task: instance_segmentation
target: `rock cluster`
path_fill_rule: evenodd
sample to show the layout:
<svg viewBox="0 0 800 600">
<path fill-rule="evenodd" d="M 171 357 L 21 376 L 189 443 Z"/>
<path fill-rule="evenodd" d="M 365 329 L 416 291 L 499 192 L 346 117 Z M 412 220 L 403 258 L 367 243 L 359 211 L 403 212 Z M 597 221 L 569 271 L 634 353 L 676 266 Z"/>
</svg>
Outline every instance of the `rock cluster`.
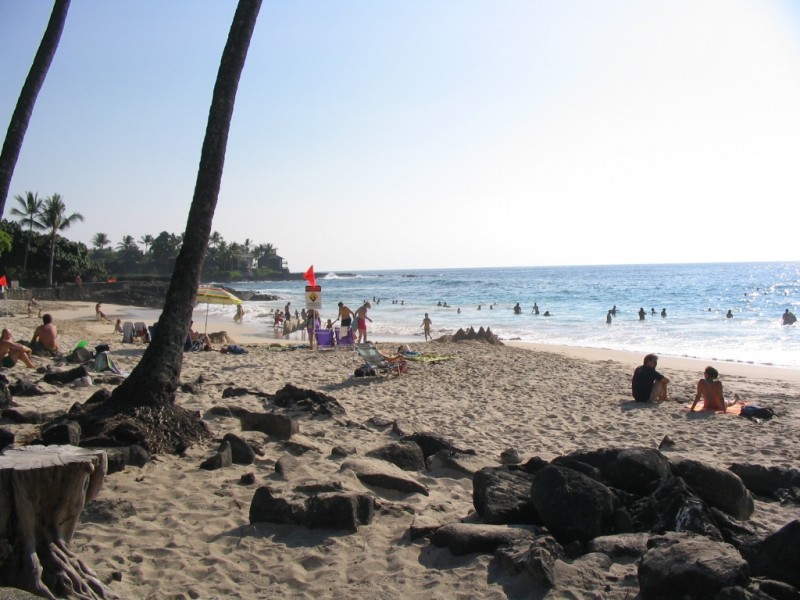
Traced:
<svg viewBox="0 0 800 600">
<path fill-rule="evenodd" d="M 527 577 L 538 594 L 574 594 L 576 590 L 589 591 L 623 579 L 641 599 L 680 598 L 797 598 L 800 581 L 800 521 L 794 521 L 765 538 L 745 523 L 754 511 L 753 494 L 746 483 L 754 481 L 759 493 L 780 497 L 780 484 L 794 485 L 800 475 L 796 470 L 740 465 L 727 470 L 692 460 L 672 460 L 656 448 L 608 448 L 570 453 L 548 462 L 535 456 L 523 462 L 512 447 L 503 456 L 515 454 L 514 460 L 468 470 L 476 452 L 464 450 L 433 432 L 398 433 L 396 426 L 391 432 L 398 437 L 360 457 L 331 451 L 331 459 L 340 461 L 340 469 L 355 475 L 367 488 L 390 490 L 394 493 L 428 495 L 432 465 L 457 465 L 473 478 L 473 515 L 446 515 L 439 507 L 416 515 L 408 533 L 411 539 L 429 538 L 431 545 L 449 549 L 453 554 L 492 553 L 511 576 Z M 250 508 L 250 523 L 271 522 L 355 532 L 359 526 L 367 525 L 387 507 L 372 493 L 350 490 L 340 480 L 281 492 L 269 486 L 258 487 Z M 276 461 L 275 470 L 286 482 L 302 471 L 302 462 L 290 452 Z M 308 391 L 288 390 L 283 397 L 312 397 Z"/>
</svg>

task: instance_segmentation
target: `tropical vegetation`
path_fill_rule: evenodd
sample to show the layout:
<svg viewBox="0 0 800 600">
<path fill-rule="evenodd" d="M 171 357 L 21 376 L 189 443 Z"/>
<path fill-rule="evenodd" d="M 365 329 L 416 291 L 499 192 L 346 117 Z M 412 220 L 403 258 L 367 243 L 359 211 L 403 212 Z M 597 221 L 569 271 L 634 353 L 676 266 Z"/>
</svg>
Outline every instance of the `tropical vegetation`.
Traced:
<svg viewBox="0 0 800 600">
<path fill-rule="evenodd" d="M 16 220 L 0 220 L 0 233 L 8 235 L 11 248 L 0 256 L 0 275 L 6 275 L 8 281 L 19 281 L 22 287 L 40 287 L 74 281 L 79 274 L 83 282 L 104 281 L 110 278 L 139 280 L 146 279 L 167 280 L 171 275 L 184 240 L 184 235 L 163 231 L 156 235 L 146 234 L 137 239 L 132 235 L 125 235 L 115 243 L 105 232 L 98 232 L 92 238 L 90 248 L 80 242 L 70 242 L 63 236 L 71 226 L 85 218 L 79 213 L 69 213 L 64 199 L 59 193 L 42 199 L 37 192 L 26 191 L 23 195 L 15 196 L 16 205 L 9 210 L 9 215 Z M 202 276 L 205 280 L 228 281 L 247 279 L 265 279 L 286 274 L 287 270 L 273 245 L 269 243 L 257 243 L 250 239 L 227 242 L 219 232 L 215 231 L 209 236 Z"/>
</svg>

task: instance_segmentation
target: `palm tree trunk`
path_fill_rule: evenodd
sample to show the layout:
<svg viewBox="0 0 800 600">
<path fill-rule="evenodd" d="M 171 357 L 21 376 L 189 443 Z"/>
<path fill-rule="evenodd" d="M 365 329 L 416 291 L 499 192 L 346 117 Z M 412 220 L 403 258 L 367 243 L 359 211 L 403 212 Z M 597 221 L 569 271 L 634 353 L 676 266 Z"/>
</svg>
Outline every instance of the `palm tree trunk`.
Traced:
<svg viewBox="0 0 800 600">
<path fill-rule="evenodd" d="M 32 229 L 33 227 L 32 222 L 29 226 L 29 229 L 26 241 L 22 274 L 22 280 L 24 281 L 26 273 L 29 250 L 32 234 Z"/>
<path fill-rule="evenodd" d="M 57 238 L 57 234 L 54 232 L 51 237 L 50 244 L 48 275 L 48 287 L 53 287 L 53 281 L 54 259 Z"/>
<path fill-rule="evenodd" d="M 213 95 L 194 193 L 182 246 L 176 262 L 162 313 L 157 324 L 156 334 L 139 362 L 125 382 L 114 390 L 110 402 L 117 407 L 149 406 L 154 407 L 173 405 L 182 367 L 183 345 L 189 329 L 198 286 L 208 245 L 224 164 L 227 141 L 239 81 L 262 0 L 239 0 L 220 65 Z"/>
<path fill-rule="evenodd" d="M 56 0 L 47 27 L 20 95 L 8 129 L 0 157 L 0 217 L 3 216 L 5 204 L 14 170 L 19 156 L 24 138 L 38 94 L 42 87 L 53 58 L 57 49 L 64 26 L 69 6 L 71 0 Z"/>
</svg>

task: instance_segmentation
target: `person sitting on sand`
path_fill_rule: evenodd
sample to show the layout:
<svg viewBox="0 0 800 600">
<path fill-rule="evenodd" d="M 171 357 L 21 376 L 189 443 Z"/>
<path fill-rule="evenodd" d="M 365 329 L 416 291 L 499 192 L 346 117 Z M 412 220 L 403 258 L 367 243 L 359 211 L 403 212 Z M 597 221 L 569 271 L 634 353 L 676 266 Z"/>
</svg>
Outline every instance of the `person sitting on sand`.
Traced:
<svg viewBox="0 0 800 600">
<path fill-rule="evenodd" d="M 191 321 L 188 333 L 187 334 L 187 338 L 184 345 L 184 349 L 186 352 L 195 348 L 206 351 L 210 351 L 213 350 L 209 336 L 206 334 L 200 334 L 192 329 L 193 321 Z"/>
<path fill-rule="evenodd" d="M 121 321 L 122 320 L 118 318 L 115 323 L 114 328 L 114 333 L 116 333 L 123 334 L 124 332 L 123 327 Z"/>
<path fill-rule="evenodd" d="M 0 337 L 0 363 L 3 367 L 10 368 L 14 366 L 17 361 L 21 361 L 29 368 L 36 368 L 30 358 L 31 349 L 25 346 L 16 343 L 11 340 L 12 336 L 10 330 L 4 328 Z"/>
<path fill-rule="evenodd" d="M 37 327 L 33 334 L 30 344 L 33 353 L 38 355 L 43 354 L 51 355 L 57 353 L 59 349 L 57 341 L 58 332 L 56 327 L 52 321 L 52 317 L 49 313 L 42 316 L 43 323 Z"/>
<path fill-rule="evenodd" d="M 718 379 L 719 374 L 715 368 L 708 366 L 704 372 L 704 378 L 698 381 L 696 395 L 689 412 L 693 411 L 699 400 L 703 397 L 703 412 L 714 412 L 719 411 L 726 412 L 727 407 L 723 395 L 723 388 L 722 384 Z"/>
<path fill-rule="evenodd" d="M 657 355 L 653 354 L 647 354 L 644 359 L 643 364 L 635 369 L 631 382 L 632 390 L 632 395 L 637 402 L 658 401 L 663 401 L 667 400 L 667 386 L 669 382 L 668 378 L 657 372 L 655 368 L 658 361 Z"/>
<path fill-rule="evenodd" d="M 383 353 L 377 348 L 376 344 L 375 347 L 378 352 L 385 361 L 391 364 L 395 364 L 399 365 L 399 371 L 404 374 L 408 369 L 408 363 L 403 354 L 388 355 Z"/>
</svg>

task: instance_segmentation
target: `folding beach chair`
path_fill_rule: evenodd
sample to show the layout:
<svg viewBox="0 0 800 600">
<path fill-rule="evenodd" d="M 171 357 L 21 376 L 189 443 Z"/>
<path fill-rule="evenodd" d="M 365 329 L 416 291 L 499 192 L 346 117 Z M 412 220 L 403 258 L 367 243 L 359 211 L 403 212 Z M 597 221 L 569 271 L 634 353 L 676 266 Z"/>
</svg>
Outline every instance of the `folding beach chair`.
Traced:
<svg viewBox="0 0 800 600">
<path fill-rule="evenodd" d="M 333 330 L 322 329 L 318 329 L 313 332 L 317 341 L 317 348 L 320 350 L 331 350 L 335 349 L 335 342 Z"/>
<path fill-rule="evenodd" d="M 336 346 L 340 348 L 353 346 L 355 341 L 352 329 L 345 327 L 335 327 Z"/>
<path fill-rule="evenodd" d="M 404 359 L 396 362 L 390 362 L 386 360 L 372 343 L 368 342 L 366 343 L 356 343 L 354 346 L 360 357 L 364 360 L 365 366 L 369 369 L 374 369 L 376 372 L 388 375 L 394 374 L 399 376 L 402 373 L 407 371 L 408 364 Z"/>
</svg>

